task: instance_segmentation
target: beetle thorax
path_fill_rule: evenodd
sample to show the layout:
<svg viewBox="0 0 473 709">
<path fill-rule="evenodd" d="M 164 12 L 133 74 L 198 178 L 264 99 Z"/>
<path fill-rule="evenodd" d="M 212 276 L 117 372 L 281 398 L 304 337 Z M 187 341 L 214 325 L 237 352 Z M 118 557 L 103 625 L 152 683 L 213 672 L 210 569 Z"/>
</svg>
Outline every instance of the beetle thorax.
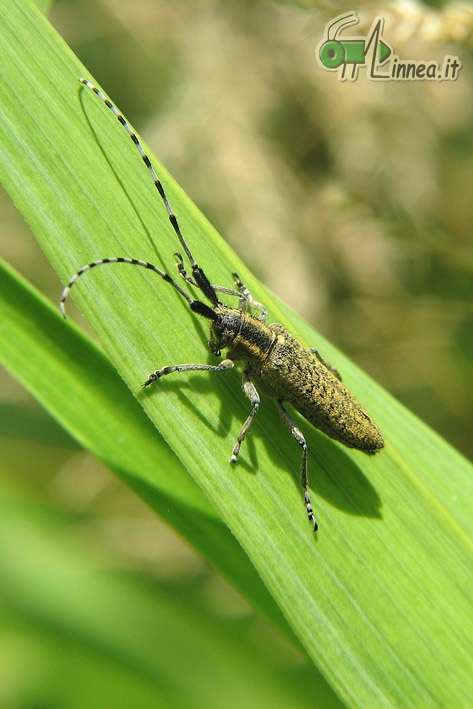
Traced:
<svg viewBox="0 0 473 709">
<path fill-rule="evenodd" d="M 275 338 L 275 333 L 266 325 L 252 315 L 237 308 L 229 308 L 225 306 L 220 306 L 215 309 L 218 318 L 210 323 L 210 335 L 209 348 L 215 354 L 220 354 L 221 349 L 228 348 L 228 358 L 235 360 L 252 360 L 256 359 L 261 361 L 265 359 L 270 350 Z"/>
</svg>

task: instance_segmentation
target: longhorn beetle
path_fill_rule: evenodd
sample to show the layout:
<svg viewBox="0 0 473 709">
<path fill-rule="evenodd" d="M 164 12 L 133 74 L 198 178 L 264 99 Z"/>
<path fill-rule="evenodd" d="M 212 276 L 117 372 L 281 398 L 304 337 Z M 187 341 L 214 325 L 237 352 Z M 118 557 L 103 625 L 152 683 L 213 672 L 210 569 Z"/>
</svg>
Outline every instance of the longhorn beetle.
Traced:
<svg viewBox="0 0 473 709">
<path fill-rule="evenodd" d="M 300 479 L 308 517 L 316 531 L 318 527 L 313 511 L 308 490 L 306 440 L 282 403 L 287 401 L 314 426 L 344 445 L 371 454 L 378 452 L 384 445 L 383 437 L 371 418 L 341 382 L 340 376 L 315 349 L 308 349 L 300 343 L 279 323 L 266 324 L 267 314 L 266 308 L 255 300 L 234 271 L 236 290 L 211 284 L 203 269 L 196 262 L 181 232 L 160 180 L 136 135 L 120 113 L 101 91 L 86 79 L 80 78 L 79 82 L 94 92 L 113 113 L 128 133 L 149 171 L 166 209 L 172 226 L 190 264 L 192 275 L 187 274 L 182 254 L 176 253 L 178 271 L 183 280 L 200 291 L 210 304 L 195 300 L 174 280 L 166 273 L 148 262 L 126 257 L 110 257 L 94 261 L 82 267 L 71 279 L 61 295 L 60 310 L 65 318 L 65 302 L 70 290 L 79 277 L 96 266 L 113 263 L 125 263 L 147 268 L 163 278 L 187 301 L 192 311 L 209 320 L 210 326 L 209 350 L 218 357 L 223 349 L 227 349 L 227 357 L 217 365 L 197 364 L 182 364 L 166 366 L 151 373 L 144 384 L 145 388 L 163 376 L 176 372 L 201 370 L 221 372 L 231 369 L 237 359 L 244 362 L 243 389 L 253 408 L 241 428 L 229 462 L 236 463 L 242 443 L 260 405 L 259 389 L 268 396 L 275 398 L 284 424 L 302 450 Z M 239 297 L 238 307 L 230 307 L 219 301 L 218 293 Z M 258 317 L 248 312 L 249 307 L 258 312 Z"/>
</svg>

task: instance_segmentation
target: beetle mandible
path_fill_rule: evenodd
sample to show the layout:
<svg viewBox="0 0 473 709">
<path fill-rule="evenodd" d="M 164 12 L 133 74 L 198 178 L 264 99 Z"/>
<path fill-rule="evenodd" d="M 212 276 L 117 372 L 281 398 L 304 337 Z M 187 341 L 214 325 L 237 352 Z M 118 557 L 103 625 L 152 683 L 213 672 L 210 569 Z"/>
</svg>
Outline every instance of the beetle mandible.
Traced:
<svg viewBox="0 0 473 709">
<path fill-rule="evenodd" d="M 61 312 L 65 318 L 65 302 L 72 287 L 79 277 L 94 267 L 111 263 L 127 263 L 149 269 L 171 284 L 188 303 L 192 311 L 209 320 L 210 328 L 209 350 L 218 357 L 225 348 L 228 354 L 218 365 L 196 364 L 181 364 L 163 367 L 150 374 L 143 386 L 148 386 L 163 376 L 176 372 L 201 370 L 219 372 L 231 369 L 237 360 L 243 360 L 243 389 L 252 406 L 251 412 L 241 428 L 229 462 L 236 463 L 241 445 L 260 405 L 259 391 L 275 399 L 284 424 L 302 450 L 300 480 L 308 517 L 315 531 L 319 528 L 313 512 L 308 488 L 306 440 L 285 407 L 283 402 L 289 402 L 307 421 L 330 437 L 351 448 L 373 455 L 384 447 L 384 438 L 371 418 L 355 398 L 342 383 L 339 373 L 326 362 L 316 349 L 307 349 L 279 323 L 266 324 L 267 310 L 262 304 L 254 300 L 250 292 L 234 271 L 236 290 L 211 284 L 203 269 L 196 262 L 182 234 L 176 218 L 171 208 L 161 182 L 136 135 L 121 114 L 99 89 L 86 79 L 80 78 L 80 83 L 95 93 L 114 114 L 130 136 L 149 171 L 166 208 L 170 221 L 190 264 L 192 275 L 187 274 L 182 254 L 176 253 L 178 272 L 185 282 L 201 291 L 210 304 L 194 299 L 174 280 L 166 273 L 150 263 L 133 258 L 121 257 L 104 258 L 85 265 L 71 279 L 63 291 L 60 306 Z M 219 301 L 218 293 L 239 297 L 237 307 L 230 307 Z M 247 308 L 259 312 L 258 316 L 251 314 Z"/>
</svg>

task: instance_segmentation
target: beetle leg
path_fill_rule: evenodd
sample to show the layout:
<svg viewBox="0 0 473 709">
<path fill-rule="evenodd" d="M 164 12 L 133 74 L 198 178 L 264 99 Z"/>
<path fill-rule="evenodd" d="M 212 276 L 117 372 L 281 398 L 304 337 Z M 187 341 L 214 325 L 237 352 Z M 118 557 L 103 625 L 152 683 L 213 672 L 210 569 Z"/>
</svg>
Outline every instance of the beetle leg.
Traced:
<svg viewBox="0 0 473 709">
<path fill-rule="evenodd" d="M 247 303 L 256 310 L 260 310 L 261 314 L 258 319 L 265 324 L 267 317 L 267 311 L 265 307 L 260 303 L 254 300 L 253 297 L 248 289 L 243 283 L 236 272 L 233 272 L 232 275 L 237 279 L 235 284 L 238 290 L 241 294 L 242 298 L 239 305 L 240 309 L 246 310 L 245 303 Z"/>
<path fill-rule="evenodd" d="M 171 366 L 167 366 L 150 374 L 143 386 L 145 387 L 151 384 L 158 379 L 173 372 L 192 371 L 225 371 L 232 368 L 234 366 L 234 362 L 229 359 L 225 359 L 218 365 L 194 364 L 184 364 Z"/>
<path fill-rule="evenodd" d="M 176 267 L 179 272 L 182 278 L 188 283 L 194 287 L 200 288 L 199 284 L 196 281 L 193 277 L 189 276 L 185 268 L 183 258 L 179 252 L 175 252 L 174 257 L 179 260 L 176 263 Z M 246 299 L 242 296 L 241 292 L 221 286 L 211 285 L 212 290 L 216 293 L 222 293 L 238 297 L 241 302 L 242 298 L 246 304 Z M 239 308 L 242 309 L 247 309 L 245 308 Z"/>
<path fill-rule="evenodd" d="M 318 528 L 318 525 L 314 515 L 309 494 L 307 488 L 308 483 L 307 474 L 307 446 L 306 441 L 301 431 L 295 424 L 292 418 L 283 406 L 282 400 L 278 400 L 277 402 L 280 414 L 286 427 L 294 439 L 302 447 L 301 472 L 301 485 L 304 495 L 304 500 L 309 520 L 313 525 L 315 532 Z"/>
<path fill-rule="evenodd" d="M 337 369 L 330 364 L 319 352 L 318 350 L 314 348 L 315 349 L 310 349 L 310 352 L 314 354 L 319 361 L 320 362 L 331 372 L 332 372 L 339 381 L 342 382 L 342 378 L 340 374 Z"/>
<path fill-rule="evenodd" d="M 229 461 L 236 464 L 241 444 L 244 439 L 249 428 L 258 410 L 260 402 L 260 398 L 255 386 L 250 380 L 248 372 L 244 370 L 242 379 L 244 392 L 250 401 L 253 408 L 242 427 L 238 436 L 237 442 L 234 447 Z"/>
</svg>

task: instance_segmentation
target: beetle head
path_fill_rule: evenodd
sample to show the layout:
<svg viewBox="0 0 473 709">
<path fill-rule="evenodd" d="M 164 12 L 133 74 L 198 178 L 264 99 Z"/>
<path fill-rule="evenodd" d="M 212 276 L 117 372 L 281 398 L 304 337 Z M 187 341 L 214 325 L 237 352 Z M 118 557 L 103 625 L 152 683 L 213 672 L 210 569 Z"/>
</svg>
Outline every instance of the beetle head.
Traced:
<svg viewBox="0 0 473 709">
<path fill-rule="evenodd" d="M 208 345 L 211 352 L 217 356 L 221 354 L 221 350 L 225 348 L 230 348 L 235 338 L 238 334 L 241 328 L 242 320 L 242 311 L 236 308 L 231 308 L 221 305 L 214 309 L 216 317 L 210 321 L 210 337 Z"/>
</svg>

